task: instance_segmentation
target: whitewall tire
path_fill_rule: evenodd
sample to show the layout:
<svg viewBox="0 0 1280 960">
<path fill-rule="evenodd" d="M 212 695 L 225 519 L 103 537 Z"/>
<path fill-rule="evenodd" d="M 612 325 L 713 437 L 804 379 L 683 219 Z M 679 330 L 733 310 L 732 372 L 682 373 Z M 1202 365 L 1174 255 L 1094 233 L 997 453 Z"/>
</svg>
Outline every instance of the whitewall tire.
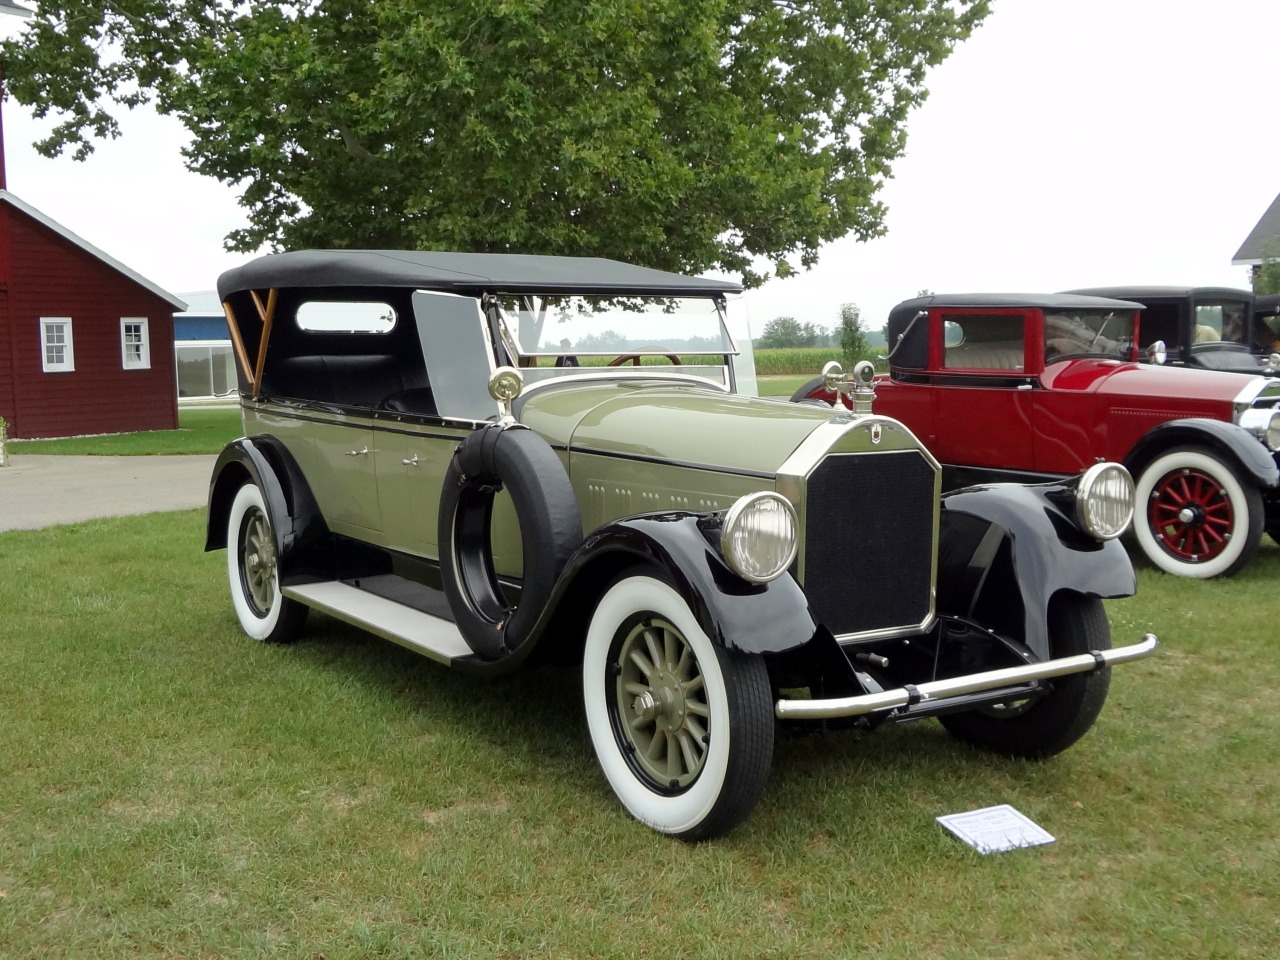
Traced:
<svg viewBox="0 0 1280 960">
<path fill-rule="evenodd" d="M 682 598 L 669 585 L 646 574 L 632 574 L 616 580 L 597 604 L 588 630 L 583 666 L 584 701 L 593 747 L 610 786 L 631 816 L 654 829 L 685 840 L 703 840 L 726 833 L 751 812 L 763 790 L 772 760 L 774 727 L 772 697 L 767 671 L 762 658 L 719 648 L 710 641 Z"/>
<path fill-rule="evenodd" d="M 1160 455 L 1141 472 L 1135 484 L 1134 538 L 1145 556 L 1159 569 L 1177 576 L 1205 579 L 1234 575 L 1248 563 L 1259 545 L 1263 527 L 1263 506 L 1260 492 L 1252 483 L 1242 482 L 1233 469 L 1205 447 L 1178 447 Z"/>
<path fill-rule="evenodd" d="M 228 580 L 234 610 L 244 632 L 254 639 L 271 643 L 285 643 L 297 638 L 304 624 L 308 608 L 296 601 L 283 597 L 280 590 L 276 547 L 274 533 L 262 493 L 256 484 L 250 482 L 241 487 L 233 500 L 228 520 L 227 541 Z"/>
</svg>

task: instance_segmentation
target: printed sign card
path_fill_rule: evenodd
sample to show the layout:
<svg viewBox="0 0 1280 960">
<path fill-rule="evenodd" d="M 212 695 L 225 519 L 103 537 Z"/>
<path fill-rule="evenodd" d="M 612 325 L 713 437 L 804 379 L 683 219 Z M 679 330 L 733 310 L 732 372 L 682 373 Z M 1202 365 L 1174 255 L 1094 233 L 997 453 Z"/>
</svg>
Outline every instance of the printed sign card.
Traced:
<svg viewBox="0 0 1280 960">
<path fill-rule="evenodd" d="M 941 825 L 960 839 L 984 854 L 1011 850 L 1056 842 L 1055 838 L 1008 804 L 961 813 L 936 817 Z"/>
</svg>

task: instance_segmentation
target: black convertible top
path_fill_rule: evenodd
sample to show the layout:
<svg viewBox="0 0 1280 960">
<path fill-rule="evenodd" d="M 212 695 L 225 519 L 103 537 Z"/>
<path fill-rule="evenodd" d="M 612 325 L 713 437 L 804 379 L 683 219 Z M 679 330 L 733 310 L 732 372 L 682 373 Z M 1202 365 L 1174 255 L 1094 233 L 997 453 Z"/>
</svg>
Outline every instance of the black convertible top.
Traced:
<svg viewBox="0 0 1280 960">
<path fill-rule="evenodd" d="M 1248 300 L 1253 296 L 1249 290 L 1215 286 L 1180 286 L 1134 285 L 1074 289 L 1068 293 L 1137 300 L 1144 303 L 1149 300 L 1199 298 L 1218 298 Z"/>
<path fill-rule="evenodd" d="M 1124 300 L 1095 296 L 1067 294 L 985 293 L 969 293 L 965 294 L 931 294 L 904 301 L 893 307 L 892 316 L 933 308 L 1037 308 L 1045 310 L 1072 310 L 1095 309 L 1130 310 L 1142 309 L 1143 304 Z"/>
<path fill-rule="evenodd" d="M 475 295 L 480 293 L 687 296 L 741 293 L 740 283 L 699 278 L 647 268 L 608 259 L 534 255 L 384 250 L 309 250 L 263 256 L 222 274 L 217 283 L 220 300 L 242 291 L 289 287 L 401 287 Z"/>
</svg>

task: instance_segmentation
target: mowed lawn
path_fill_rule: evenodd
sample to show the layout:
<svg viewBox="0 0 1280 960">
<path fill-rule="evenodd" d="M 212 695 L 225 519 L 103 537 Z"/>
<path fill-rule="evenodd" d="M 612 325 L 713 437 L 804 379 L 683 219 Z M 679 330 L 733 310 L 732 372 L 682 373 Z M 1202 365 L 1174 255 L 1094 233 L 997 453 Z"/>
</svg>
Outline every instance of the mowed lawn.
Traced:
<svg viewBox="0 0 1280 960">
<path fill-rule="evenodd" d="M 1118 644 L 1154 629 L 1165 642 L 1157 656 L 1114 670 L 1111 699 L 1097 728 L 1070 752 L 1044 763 L 1006 761 L 960 746 L 934 723 L 782 740 L 765 798 L 745 825 L 723 841 L 687 847 L 628 820 L 595 768 L 573 671 L 544 671 L 490 682 L 465 678 L 333 621 L 314 616 L 312 636 L 294 647 L 264 647 L 239 634 L 226 595 L 224 553 L 204 554 L 200 510 L 0 535 L 0 958 L 316 958 L 423 957 L 676 958 L 1275 958 L 1280 942 L 1280 721 L 1274 700 L 1280 685 L 1280 550 L 1270 544 L 1238 580 L 1197 584 L 1142 570 L 1140 597 L 1108 604 Z M 941 831 L 935 816 L 1009 802 L 1059 838 L 1052 846 L 982 857 Z"/>
</svg>

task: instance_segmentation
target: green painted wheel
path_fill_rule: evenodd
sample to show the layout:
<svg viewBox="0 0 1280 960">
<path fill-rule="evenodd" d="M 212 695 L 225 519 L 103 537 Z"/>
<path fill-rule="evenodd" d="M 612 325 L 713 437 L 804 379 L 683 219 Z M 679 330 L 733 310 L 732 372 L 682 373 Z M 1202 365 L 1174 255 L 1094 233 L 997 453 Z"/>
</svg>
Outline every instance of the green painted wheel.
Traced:
<svg viewBox="0 0 1280 960">
<path fill-rule="evenodd" d="M 615 684 L 614 705 L 621 722 L 621 735 L 643 772 L 667 789 L 683 789 L 695 780 L 705 765 L 710 737 L 710 708 L 706 700 L 704 679 L 696 656 L 682 633 L 668 621 L 653 616 L 638 619 L 622 637 L 617 656 L 619 671 Z"/>
<path fill-rule="evenodd" d="M 265 616 L 272 608 L 276 595 L 276 552 L 272 532 L 264 512 L 254 505 L 246 513 L 243 524 L 241 572 L 248 599 L 259 616 Z"/>
</svg>

